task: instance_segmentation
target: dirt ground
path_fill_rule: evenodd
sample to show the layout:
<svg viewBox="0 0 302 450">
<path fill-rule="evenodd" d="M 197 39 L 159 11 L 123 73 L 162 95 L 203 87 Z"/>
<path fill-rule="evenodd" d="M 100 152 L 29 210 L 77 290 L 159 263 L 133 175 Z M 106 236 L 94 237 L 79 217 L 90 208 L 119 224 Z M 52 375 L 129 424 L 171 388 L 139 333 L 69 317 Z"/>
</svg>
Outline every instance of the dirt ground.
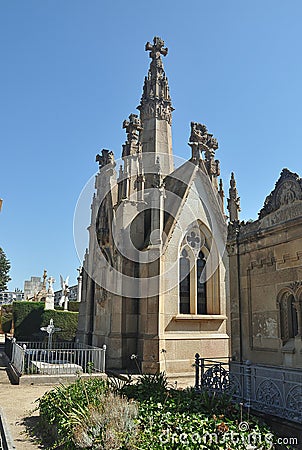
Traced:
<svg viewBox="0 0 302 450">
<path fill-rule="evenodd" d="M 51 390 L 53 386 L 25 385 L 27 386 L 17 385 L 5 384 L 0 383 L 0 404 L 9 430 L 17 450 L 29 450 L 43 448 L 45 448 L 32 441 L 25 428 L 34 424 L 38 415 L 38 411 L 33 412 L 37 405 L 36 399 L 42 396 L 47 391 Z"/>
<path fill-rule="evenodd" d="M 8 430 L 14 442 L 16 450 L 29 450 L 43 448 L 45 448 L 34 442 L 26 432 L 27 426 L 31 426 L 37 419 L 38 415 L 38 411 L 33 412 L 38 404 L 36 400 L 42 396 L 46 392 L 52 389 L 55 385 L 12 385 L 9 380 L 6 370 L 7 366 L 7 361 L 4 355 L 2 342 L 0 346 L 0 404 Z"/>
</svg>

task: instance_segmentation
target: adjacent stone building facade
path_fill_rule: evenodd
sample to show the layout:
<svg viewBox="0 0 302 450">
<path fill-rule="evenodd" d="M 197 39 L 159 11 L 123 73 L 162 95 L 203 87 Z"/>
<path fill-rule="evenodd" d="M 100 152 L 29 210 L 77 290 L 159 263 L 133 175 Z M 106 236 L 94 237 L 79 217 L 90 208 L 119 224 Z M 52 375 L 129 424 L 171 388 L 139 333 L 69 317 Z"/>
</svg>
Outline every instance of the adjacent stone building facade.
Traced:
<svg viewBox="0 0 302 450">
<path fill-rule="evenodd" d="M 302 181 L 300 177 L 284 168 L 274 189 L 266 199 L 257 221 L 244 223 L 238 220 L 239 200 L 234 177 L 231 181 L 229 205 L 230 217 L 228 244 L 230 267 L 230 288 L 231 308 L 230 321 L 231 329 L 232 357 L 237 360 L 249 360 L 254 363 L 282 366 L 289 368 L 302 368 L 302 207 Z"/>
</svg>

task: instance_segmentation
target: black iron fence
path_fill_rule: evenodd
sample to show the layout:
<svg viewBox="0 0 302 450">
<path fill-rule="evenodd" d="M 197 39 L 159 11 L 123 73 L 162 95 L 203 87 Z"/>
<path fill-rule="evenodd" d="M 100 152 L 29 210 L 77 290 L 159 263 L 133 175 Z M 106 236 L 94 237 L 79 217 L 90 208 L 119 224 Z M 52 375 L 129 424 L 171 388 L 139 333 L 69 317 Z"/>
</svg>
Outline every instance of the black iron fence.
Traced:
<svg viewBox="0 0 302 450">
<path fill-rule="evenodd" d="M 298 369 L 289 369 L 282 367 L 254 364 L 248 361 L 242 363 L 231 361 L 227 358 L 223 359 L 211 359 L 201 358 L 199 354 L 195 354 L 195 388 L 199 390 L 204 389 L 221 393 L 226 393 L 230 395 L 234 401 L 243 403 L 246 407 L 300 423 L 302 422 L 302 371 Z"/>
</svg>

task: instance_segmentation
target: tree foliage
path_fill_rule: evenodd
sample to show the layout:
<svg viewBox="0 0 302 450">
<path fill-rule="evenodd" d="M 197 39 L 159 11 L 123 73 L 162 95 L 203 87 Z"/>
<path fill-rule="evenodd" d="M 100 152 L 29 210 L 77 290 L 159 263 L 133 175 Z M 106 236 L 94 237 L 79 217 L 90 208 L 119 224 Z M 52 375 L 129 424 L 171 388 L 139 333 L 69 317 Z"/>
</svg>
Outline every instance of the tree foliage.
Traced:
<svg viewBox="0 0 302 450">
<path fill-rule="evenodd" d="M 11 279 L 9 275 L 10 265 L 10 263 L 5 254 L 2 248 L 0 246 L 0 292 L 4 292 L 7 288 L 7 284 Z"/>
</svg>

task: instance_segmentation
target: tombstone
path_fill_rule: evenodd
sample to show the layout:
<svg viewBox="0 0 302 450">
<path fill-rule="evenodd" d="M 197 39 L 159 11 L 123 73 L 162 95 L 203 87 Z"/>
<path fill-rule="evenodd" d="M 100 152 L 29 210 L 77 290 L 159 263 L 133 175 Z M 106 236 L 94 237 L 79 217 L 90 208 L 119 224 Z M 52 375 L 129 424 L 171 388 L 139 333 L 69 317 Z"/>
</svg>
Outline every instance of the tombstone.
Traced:
<svg viewBox="0 0 302 450">
<path fill-rule="evenodd" d="M 52 277 L 49 277 L 47 281 L 48 281 L 49 286 L 47 291 L 47 295 L 45 299 L 45 310 L 54 310 L 54 297 L 55 297 L 54 293 L 53 284 L 55 281 L 56 280 Z"/>
</svg>

